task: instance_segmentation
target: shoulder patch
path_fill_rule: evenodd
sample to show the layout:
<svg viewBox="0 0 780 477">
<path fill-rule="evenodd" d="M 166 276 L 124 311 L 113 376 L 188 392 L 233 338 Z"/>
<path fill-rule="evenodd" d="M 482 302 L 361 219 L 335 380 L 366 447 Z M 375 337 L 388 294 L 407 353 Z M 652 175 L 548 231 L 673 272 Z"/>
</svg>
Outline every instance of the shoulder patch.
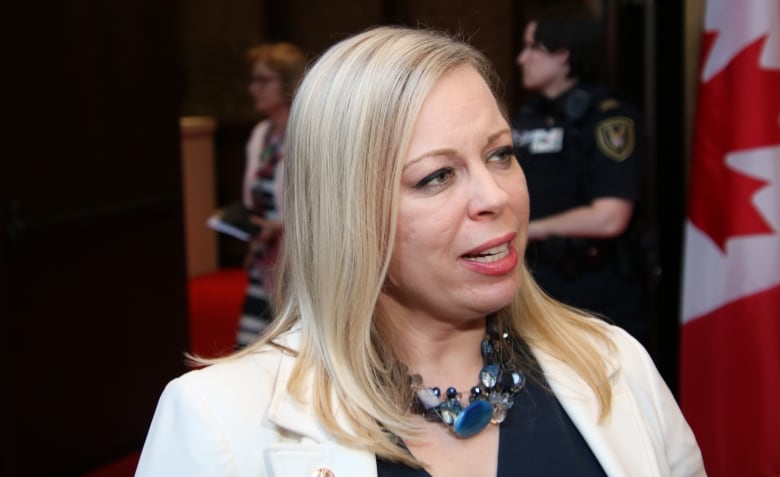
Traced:
<svg viewBox="0 0 780 477">
<path fill-rule="evenodd" d="M 604 112 L 618 107 L 619 106 L 619 102 L 615 99 L 613 98 L 609 98 L 604 100 L 599 103 L 598 107 L 601 112 Z"/>
<path fill-rule="evenodd" d="M 623 161 L 633 153 L 635 146 L 636 134 L 633 120 L 624 116 L 617 116 L 600 121 L 596 126 L 594 133 L 599 150 L 608 157 L 616 161 Z"/>
</svg>

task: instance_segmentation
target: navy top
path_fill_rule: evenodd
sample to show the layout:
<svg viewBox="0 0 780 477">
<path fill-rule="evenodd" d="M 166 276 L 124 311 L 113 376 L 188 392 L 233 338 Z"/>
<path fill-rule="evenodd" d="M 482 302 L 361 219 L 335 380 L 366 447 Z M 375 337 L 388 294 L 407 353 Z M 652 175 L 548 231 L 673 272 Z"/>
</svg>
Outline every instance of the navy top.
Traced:
<svg viewBox="0 0 780 477">
<path fill-rule="evenodd" d="M 536 379 L 526 379 L 526 386 L 514 398 L 514 404 L 500 428 L 497 477 L 524 476 L 556 476 L 601 477 L 606 475 L 593 453 L 553 393 Z M 378 477 L 430 477 L 429 473 L 423 469 L 415 469 L 401 464 L 393 463 L 377 457 Z"/>
<path fill-rule="evenodd" d="M 538 98 L 523 107 L 513 120 L 516 155 L 525 175 L 531 204 L 530 213 L 531 220 L 547 217 L 579 206 L 586 205 L 599 198 L 612 197 L 634 200 L 641 200 L 644 157 L 646 148 L 638 111 L 626 103 L 620 101 L 607 88 L 578 84 L 554 99 Z"/>
</svg>

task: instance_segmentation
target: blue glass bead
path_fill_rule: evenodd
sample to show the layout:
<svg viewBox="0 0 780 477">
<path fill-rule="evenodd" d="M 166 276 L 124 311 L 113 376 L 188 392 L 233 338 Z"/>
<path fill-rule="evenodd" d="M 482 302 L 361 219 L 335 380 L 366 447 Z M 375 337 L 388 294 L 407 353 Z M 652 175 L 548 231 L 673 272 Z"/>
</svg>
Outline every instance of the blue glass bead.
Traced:
<svg viewBox="0 0 780 477">
<path fill-rule="evenodd" d="M 456 397 L 458 393 L 455 387 L 448 387 L 446 391 L 446 396 L 448 399 L 452 399 Z"/>
<path fill-rule="evenodd" d="M 463 409 L 461 403 L 456 399 L 449 399 L 441 404 L 439 408 L 439 412 L 441 420 L 446 424 L 452 426 L 461 413 Z"/>
<path fill-rule="evenodd" d="M 497 381 L 500 370 L 499 365 L 495 364 L 490 364 L 483 368 L 480 374 L 480 381 L 486 388 L 491 389 L 494 387 Z"/>
<path fill-rule="evenodd" d="M 462 411 L 463 407 L 459 400 L 455 399 L 449 399 L 445 401 L 440 405 L 440 410 L 446 410 L 458 414 Z"/>
<path fill-rule="evenodd" d="M 434 387 L 430 389 L 432 390 L 432 391 L 436 397 L 440 397 L 441 396 L 441 392 L 440 388 L 436 387 Z"/>
<path fill-rule="evenodd" d="M 465 438 L 470 437 L 478 433 L 488 425 L 491 421 L 493 413 L 493 408 L 486 400 L 476 400 L 467 407 L 457 416 L 452 425 L 452 430 L 458 437 Z"/>
<path fill-rule="evenodd" d="M 511 393 L 516 393 L 525 386 L 526 379 L 524 374 L 514 372 L 512 373 L 513 381 L 513 385 L 511 389 Z"/>
<path fill-rule="evenodd" d="M 511 403 L 507 403 L 502 401 L 502 402 L 493 403 L 492 407 L 493 411 L 491 418 L 491 422 L 495 424 L 501 424 L 505 420 L 508 411 L 511 407 Z"/>
</svg>

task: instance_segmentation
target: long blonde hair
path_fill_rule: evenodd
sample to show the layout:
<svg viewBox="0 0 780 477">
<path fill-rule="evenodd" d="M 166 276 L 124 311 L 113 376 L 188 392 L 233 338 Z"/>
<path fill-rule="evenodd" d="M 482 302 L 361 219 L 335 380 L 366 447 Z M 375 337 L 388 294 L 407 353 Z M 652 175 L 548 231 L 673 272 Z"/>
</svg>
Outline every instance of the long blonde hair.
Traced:
<svg viewBox="0 0 780 477">
<path fill-rule="evenodd" d="M 473 67 L 495 91 L 496 77 L 486 57 L 472 47 L 440 32 L 381 26 L 347 39 L 331 47 L 306 74 L 293 101 L 288 127 L 285 163 L 285 231 L 279 267 L 275 319 L 260 340 L 238 354 L 254 353 L 299 324 L 302 337 L 288 391 L 300 399 L 310 400 L 322 424 L 343 443 L 366 447 L 384 458 L 420 465 L 398 445 L 397 437 L 406 438 L 414 429 L 408 414 L 406 371 L 378 303 L 390 260 L 395 235 L 401 168 L 414 123 L 428 92 L 445 73 L 464 64 Z M 605 367 L 592 345 L 573 329 L 585 329 L 596 336 L 604 336 L 596 324 L 544 296 L 525 269 L 522 290 L 515 302 L 499 312 L 521 338 L 569 363 L 594 389 L 604 410 L 609 410 L 610 396 Z"/>
</svg>

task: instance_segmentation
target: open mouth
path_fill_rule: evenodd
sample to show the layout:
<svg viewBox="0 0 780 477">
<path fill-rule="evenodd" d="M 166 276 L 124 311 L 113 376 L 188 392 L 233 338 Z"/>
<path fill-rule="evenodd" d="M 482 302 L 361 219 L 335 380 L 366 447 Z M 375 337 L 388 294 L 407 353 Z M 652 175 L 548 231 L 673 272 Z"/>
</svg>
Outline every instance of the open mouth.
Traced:
<svg viewBox="0 0 780 477">
<path fill-rule="evenodd" d="M 483 263 L 488 263 L 497 261 L 509 256 L 509 243 L 506 243 L 481 251 L 475 254 L 469 254 L 462 256 L 466 259 Z"/>
</svg>

